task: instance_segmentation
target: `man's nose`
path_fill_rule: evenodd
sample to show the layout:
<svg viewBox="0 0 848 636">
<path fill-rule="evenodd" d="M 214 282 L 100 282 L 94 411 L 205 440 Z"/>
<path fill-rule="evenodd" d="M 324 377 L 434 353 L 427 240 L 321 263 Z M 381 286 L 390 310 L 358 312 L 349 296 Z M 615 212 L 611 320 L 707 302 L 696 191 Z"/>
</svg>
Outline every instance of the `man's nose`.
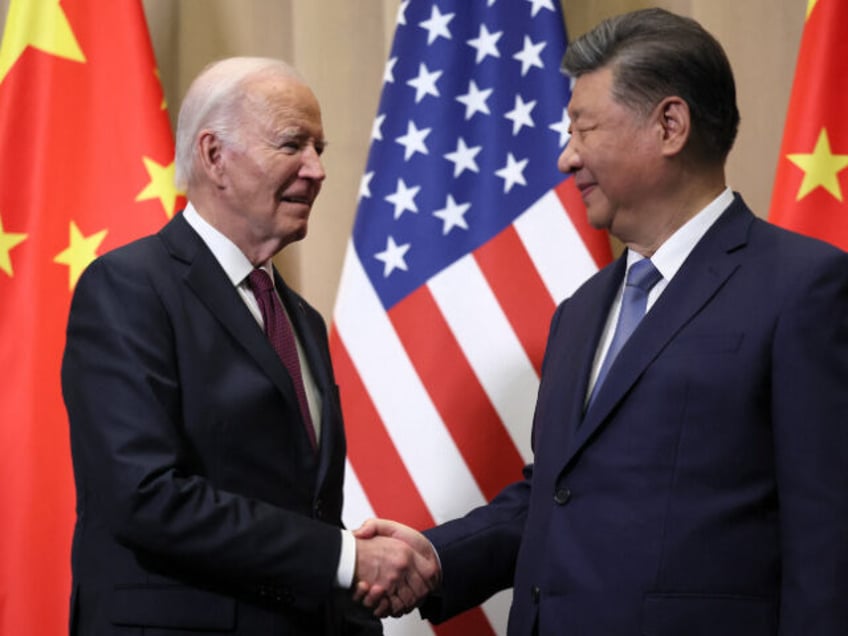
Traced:
<svg viewBox="0 0 848 636">
<path fill-rule="evenodd" d="M 302 157 L 303 159 L 300 174 L 303 177 L 321 181 L 326 177 L 326 175 L 320 155 L 313 146 L 307 146 L 303 151 Z"/>
<path fill-rule="evenodd" d="M 571 140 L 569 140 L 559 157 L 557 162 L 557 166 L 560 172 L 567 174 L 577 170 L 580 166 L 580 158 L 577 150 Z"/>
</svg>

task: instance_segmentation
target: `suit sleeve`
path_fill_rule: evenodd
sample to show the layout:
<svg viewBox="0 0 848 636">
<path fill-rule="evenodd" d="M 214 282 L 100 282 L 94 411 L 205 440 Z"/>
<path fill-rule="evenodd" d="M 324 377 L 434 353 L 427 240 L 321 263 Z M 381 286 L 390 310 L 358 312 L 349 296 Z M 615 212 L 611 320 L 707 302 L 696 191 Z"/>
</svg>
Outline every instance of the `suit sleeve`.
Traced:
<svg viewBox="0 0 848 636">
<path fill-rule="evenodd" d="M 433 528 L 424 533 L 435 547 L 441 562 L 443 578 L 441 591 L 426 602 L 421 609 L 421 616 L 437 624 L 480 604 L 499 591 L 512 587 L 530 500 L 534 466 L 530 464 L 523 469 L 523 479 L 508 486 L 488 504 L 474 509 L 465 516 Z M 548 342 L 557 329 L 563 308 L 561 303 L 552 318 Z M 538 422 L 534 422 L 530 443 L 534 449 Z M 548 351 L 546 350 L 543 373 L 548 363 Z"/>
<path fill-rule="evenodd" d="M 834 252 L 830 258 L 807 267 L 800 284 L 792 286 L 774 335 L 772 404 L 781 544 L 781 585 L 780 632 L 781 636 L 848 634 L 848 254 Z"/>
<path fill-rule="evenodd" d="M 204 582 L 214 582 L 234 593 L 249 592 L 279 599 L 308 610 L 327 600 L 335 579 L 341 540 L 339 528 L 255 499 L 218 488 L 199 472 L 186 469 L 202 461 L 182 430 L 179 361 L 171 318 L 158 290 L 144 271 L 121 260 L 100 259 L 90 266 L 79 281 L 72 301 L 62 373 L 63 392 L 69 415 L 81 524 L 107 524 L 109 535 L 134 551 L 142 562 Z"/>
<path fill-rule="evenodd" d="M 508 486 L 490 503 L 473 510 L 465 516 L 433 528 L 424 533 L 433 544 L 439 556 L 442 568 L 442 589 L 421 607 L 421 616 L 435 623 L 439 623 L 480 604 L 496 593 L 512 586 L 517 558 L 526 517 L 533 466 L 524 468 L 525 479 Z"/>
</svg>

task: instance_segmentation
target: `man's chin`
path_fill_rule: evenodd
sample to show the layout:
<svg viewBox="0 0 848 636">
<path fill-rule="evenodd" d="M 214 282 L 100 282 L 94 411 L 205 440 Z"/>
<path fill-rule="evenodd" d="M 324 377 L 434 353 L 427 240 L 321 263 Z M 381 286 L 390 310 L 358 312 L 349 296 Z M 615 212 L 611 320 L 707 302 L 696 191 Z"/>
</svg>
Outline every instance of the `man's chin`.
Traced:
<svg viewBox="0 0 848 636">
<path fill-rule="evenodd" d="M 307 224 L 305 220 L 302 224 L 285 228 L 285 230 L 280 232 L 277 236 L 280 237 L 280 242 L 278 252 L 280 251 L 292 243 L 303 240 L 307 235 Z"/>
<path fill-rule="evenodd" d="M 587 219 L 590 226 L 597 230 L 610 230 L 611 218 L 606 212 L 601 213 L 600 211 L 594 210 L 591 206 L 587 208 Z"/>
<path fill-rule="evenodd" d="M 302 240 L 307 236 L 308 230 L 308 223 L 304 218 L 303 223 L 294 228 L 292 235 L 292 241 L 298 241 Z"/>
</svg>

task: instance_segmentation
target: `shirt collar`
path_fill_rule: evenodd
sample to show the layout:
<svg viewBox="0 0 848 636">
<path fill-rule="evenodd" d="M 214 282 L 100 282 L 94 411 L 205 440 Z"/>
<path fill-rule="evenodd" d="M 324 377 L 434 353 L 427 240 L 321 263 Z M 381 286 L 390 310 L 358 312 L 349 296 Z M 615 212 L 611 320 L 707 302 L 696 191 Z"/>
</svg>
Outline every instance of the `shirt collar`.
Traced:
<svg viewBox="0 0 848 636">
<path fill-rule="evenodd" d="M 670 281 L 683 264 L 693 249 L 709 229 L 733 201 L 734 197 L 732 190 L 727 186 L 718 196 L 670 236 L 657 250 L 651 258 L 652 262 L 662 275 L 665 281 Z M 628 249 L 627 260 L 628 268 L 635 262 L 643 258 L 637 253 Z"/>
<path fill-rule="evenodd" d="M 242 284 L 254 268 L 252 264 L 240 249 L 227 237 L 214 227 L 199 214 L 190 201 L 188 203 L 183 213 L 184 218 L 198 234 L 213 254 L 235 287 Z M 270 260 L 261 266 L 274 281 L 273 271 Z"/>
</svg>

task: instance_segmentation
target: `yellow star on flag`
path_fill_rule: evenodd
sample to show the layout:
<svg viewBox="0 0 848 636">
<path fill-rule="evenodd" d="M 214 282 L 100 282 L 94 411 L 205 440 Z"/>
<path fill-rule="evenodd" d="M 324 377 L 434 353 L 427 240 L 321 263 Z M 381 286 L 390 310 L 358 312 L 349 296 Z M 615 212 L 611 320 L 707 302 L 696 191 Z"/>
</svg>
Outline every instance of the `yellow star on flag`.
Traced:
<svg viewBox="0 0 848 636">
<path fill-rule="evenodd" d="M 175 185 L 175 163 L 164 166 L 147 157 L 143 157 L 143 162 L 150 178 L 150 182 L 136 197 L 135 202 L 158 198 L 161 203 L 168 218 L 174 215 L 177 197 L 182 194 Z"/>
<path fill-rule="evenodd" d="M 163 96 L 160 105 L 160 109 L 164 111 L 167 109 L 167 102 L 164 93 L 163 89 Z M 154 74 L 161 87 L 161 79 L 159 69 L 155 67 Z"/>
<path fill-rule="evenodd" d="M 70 226 L 70 243 L 68 247 L 54 258 L 54 262 L 69 266 L 69 289 L 73 290 L 80 276 L 84 270 L 97 256 L 97 250 L 107 234 L 107 230 L 103 230 L 87 237 L 83 235 L 72 220 Z"/>
<path fill-rule="evenodd" d="M 48 54 L 79 62 L 85 62 L 85 57 L 81 50 L 64 12 L 60 5 L 60 0 L 11 0 L 6 20 L 0 55 L 0 83 L 27 47 L 31 46 Z"/>
<path fill-rule="evenodd" d="M 2 218 L 0 215 L 0 270 L 4 271 L 8 276 L 13 277 L 13 270 L 9 253 L 11 249 L 23 241 L 27 238 L 27 234 L 17 233 L 5 232 L 3 226 Z"/>
<path fill-rule="evenodd" d="M 815 7 L 818 0 L 808 0 L 808 2 L 806 12 L 805 20 L 808 20 L 812 12 Z"/>
<path fill-rule="evenodd" d="M 790 154 L 786 156 L 790 161 L 803 170 L 805 175 L 795 200 L 800 200 L 816 188 L 823 187 L 839 201 L 844 201 L 838 178 L 839 172 L 848 167 L 848 155 L 840 154 L 833 154 L 826 128 L 822 128 L 814 149 L 812 153 L 804 154 Z"/>
</svg>

